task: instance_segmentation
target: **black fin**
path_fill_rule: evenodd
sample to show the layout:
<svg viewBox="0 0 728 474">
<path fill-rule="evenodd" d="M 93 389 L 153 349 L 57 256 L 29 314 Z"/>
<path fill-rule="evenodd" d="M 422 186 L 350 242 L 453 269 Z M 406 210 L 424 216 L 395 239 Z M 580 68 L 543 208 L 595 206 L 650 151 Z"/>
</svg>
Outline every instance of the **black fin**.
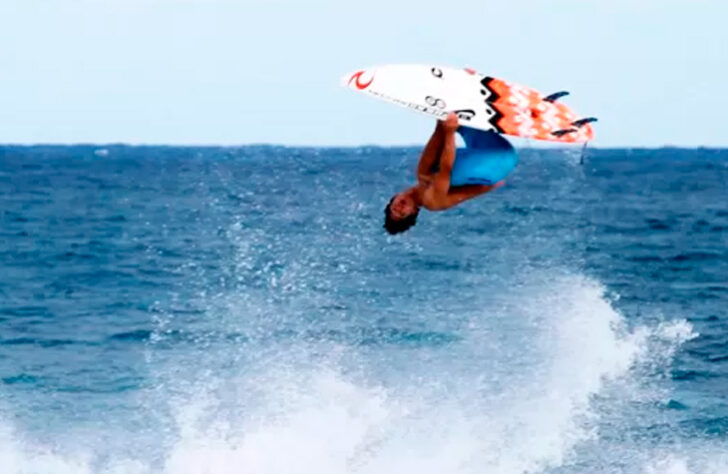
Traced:
<svg viewBox="0 0 728 474">
<path fill-rule="evenodd" d="M 572 128 L 570 129 L 565 129 L 557 130 L 550 133 L 556 137 L 560 137 L 570 133 L 577 132 L 577 129 Z"/>
<path fill-rule="evenodd" d="M 578 128 L 579 128 L 589 123 L 597 122 L 598 120 L 597 118 L 593 117 L 589 117 L 587 118 L 583 118 L 575 121 L 570 124 L 574 126 Z"/>
<path fill-rule="evenodd" d="M 547 96 L 543 98 L 543 100 L 548 102 L 552 102 L 552 103 L 559 99 L 568 95 L 569 95 L 569 91 L 561 91 L 554 93 Z"/>
</svg>

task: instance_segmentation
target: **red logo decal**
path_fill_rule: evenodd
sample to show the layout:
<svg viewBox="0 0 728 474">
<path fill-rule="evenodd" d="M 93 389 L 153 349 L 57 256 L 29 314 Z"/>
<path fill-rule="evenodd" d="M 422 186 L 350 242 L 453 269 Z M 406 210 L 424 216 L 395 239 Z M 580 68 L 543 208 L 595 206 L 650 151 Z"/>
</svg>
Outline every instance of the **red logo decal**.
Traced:
<svg viewBox="0 0 728 474">
<path fill-rule="evenodd" d="M 464 68 L 464 69 L 468 74 L 473 75 L 477 72 L 473 69 L 469 68 Z"/>
<path fill-rule="evenodd" d="M 369 81 L 364 84 L 363 85 L 360 81 L 361 76 L 363 75 L 365 71 L 360 71 L 352 75 L 348 83 L 349 85 L 353 81 L 355 81 L 355 85 L 359 90 L 363 90 L 367 88 L 373 81 L 374 77 L 372 75 L 372 77 Z"/>
</svg>

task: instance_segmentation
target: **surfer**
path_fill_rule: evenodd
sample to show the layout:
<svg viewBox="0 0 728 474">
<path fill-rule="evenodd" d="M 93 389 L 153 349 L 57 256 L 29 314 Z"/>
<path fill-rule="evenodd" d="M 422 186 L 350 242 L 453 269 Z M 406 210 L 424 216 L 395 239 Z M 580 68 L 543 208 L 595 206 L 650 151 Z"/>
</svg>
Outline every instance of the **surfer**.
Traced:
<svg viewBox="0 0 728 474">
<path fill-rule="evenodd" d="M 470 185 L 451 187 L 450 180 L 456 153 L 455 133 L 458 129 L 458 117 L 451 112 L 444 121 L 437 120 L 436 128 L 423 151 L 417 167 L 417 184 L 393 196 L 385 209 L 385 222 L 384 227 L 391 235 L 404 232 L 414 225 L 421 206 L 430 211 L 442 211 L 453 207 L 463 202 L 491 191 L 503 185 L 504 180 L 492 185 Z"/>
</svg>

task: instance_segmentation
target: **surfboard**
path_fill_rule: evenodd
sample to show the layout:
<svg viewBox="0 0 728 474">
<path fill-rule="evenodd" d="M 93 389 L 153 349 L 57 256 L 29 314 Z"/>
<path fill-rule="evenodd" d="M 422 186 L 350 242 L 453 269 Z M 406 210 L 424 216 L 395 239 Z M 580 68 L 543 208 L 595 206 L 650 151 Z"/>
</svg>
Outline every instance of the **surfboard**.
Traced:
<svg viewBox="0 0 728 474">
<path fill-rule="evenodd" d="M 354 90 L 417 112 L 443 119 L 450 111 L 457 115 L 461 125 L 477 129 L 526 138 L 565 143 L 586 142 L 593 139 L 594 131 L 591 124 L 595 118 L 581 118 L 569 107 L 559 100 L 569 93 L 564 92 L 548 95 L 544 95 L 534 89 L 482 74 L 472 69 L 409 64 L 379 66 L 354 72 L 346 75 L 341 79 L 342 85 Z"/>
</svg>

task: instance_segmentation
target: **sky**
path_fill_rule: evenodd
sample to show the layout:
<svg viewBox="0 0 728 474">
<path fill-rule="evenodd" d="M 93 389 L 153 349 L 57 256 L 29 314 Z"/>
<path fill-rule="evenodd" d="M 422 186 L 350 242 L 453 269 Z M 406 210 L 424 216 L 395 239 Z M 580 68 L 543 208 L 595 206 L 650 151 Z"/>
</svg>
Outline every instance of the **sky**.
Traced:
<svg viewBox="0 0 728 474">
<path fill-rule="evenodd" d="M 546 93 L 564 89 L 572 91 L 566 102 L 584 116 L 597 116 L 595 146 L 728 146 L 728 7 L 726 0 L 406 0 L 0 0 L 0 143 L 94 143 L 239 145 L 260 143 L 324 146 L 419 144 L 427 139 L 432 129 L 432 119 L 342 88 L 338 81 L 345 73 L 383 63 L 422 63 L 474 68 L 485 74 L 531 86 Z"/>
</svg>

